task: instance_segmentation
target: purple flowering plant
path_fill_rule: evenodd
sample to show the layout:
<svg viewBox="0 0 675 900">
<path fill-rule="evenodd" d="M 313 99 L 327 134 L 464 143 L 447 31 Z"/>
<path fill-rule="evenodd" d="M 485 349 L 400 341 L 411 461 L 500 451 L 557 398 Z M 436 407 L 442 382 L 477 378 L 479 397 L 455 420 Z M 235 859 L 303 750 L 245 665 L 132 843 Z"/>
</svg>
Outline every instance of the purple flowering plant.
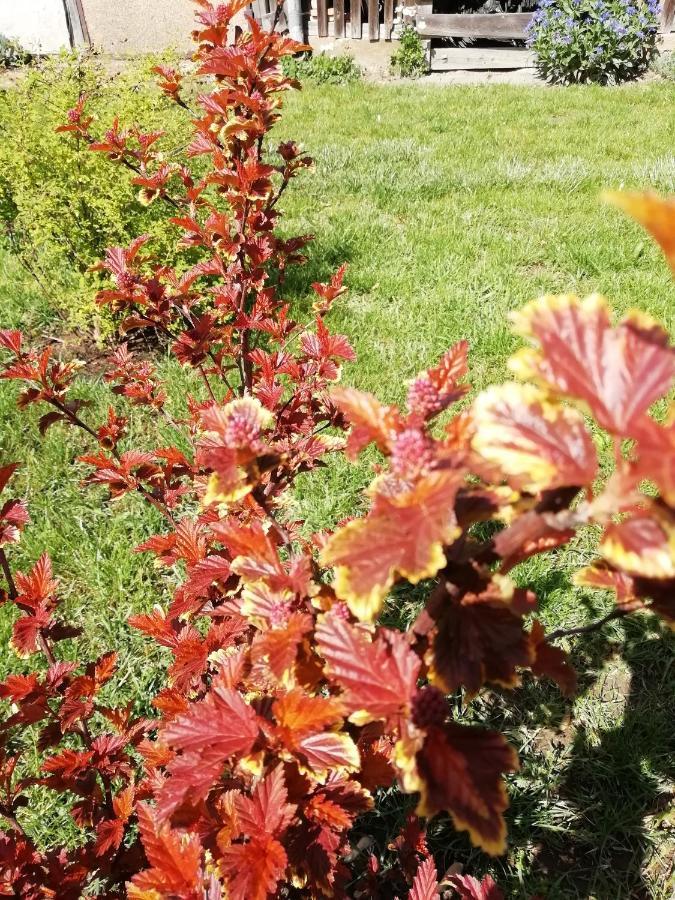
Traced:
<svg viewBox="0 0 675 900">
<path fill-rule="evenodd" d="M 615 84 L 637 77 L 647 69 L 657 53 L 657 38 L 660 10 L 659 0 L 541 0 L 528 26 L 526 42 L 534 51 L 538 68 L 542 76 L 552 83 L 561 84 L 586 83 Z"/>
</svg>

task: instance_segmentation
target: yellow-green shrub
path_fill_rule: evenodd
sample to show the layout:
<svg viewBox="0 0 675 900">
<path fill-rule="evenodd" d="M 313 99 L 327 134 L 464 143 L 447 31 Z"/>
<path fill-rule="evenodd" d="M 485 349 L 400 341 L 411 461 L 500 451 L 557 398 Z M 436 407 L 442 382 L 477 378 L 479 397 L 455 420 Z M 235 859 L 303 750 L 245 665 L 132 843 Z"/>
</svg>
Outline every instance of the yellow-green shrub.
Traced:
<svg viewBox="0 0 675 900">
<path fill-rule="evenodd" d="M 0 219 L 7 239 L 39 279 L 55 308 L 74 326 L 108 325 L 98 319 L 93 302 L 98 275 L 86 271 L 103 256 L 106 246 L 125 243 L 141 232 L 153 236 L 152 249 L 164 260 L 171 251 L 173 227 L 155 206 L 143 206 L 137 199 L 138 189 L 131 184 L 132 172 L 112 178 L 107 160 L 71 138 L 54 132 L 83 92 L 89 96 L 88 107 L 96 117 L 96 132 L 105 130 L 117 114 L 124 125 L 141 121 L 146 129 L 164 129 L 163 147 L 168 155 L 184 145 L 185 118 L 149 83 L 148 72 L 158 59 L 144 59 L 119 74 L 108 73 L 101 61 L 70 54 L 54 58 L 27 74 L 20 83 L 0 95 Z"/>
</svg>

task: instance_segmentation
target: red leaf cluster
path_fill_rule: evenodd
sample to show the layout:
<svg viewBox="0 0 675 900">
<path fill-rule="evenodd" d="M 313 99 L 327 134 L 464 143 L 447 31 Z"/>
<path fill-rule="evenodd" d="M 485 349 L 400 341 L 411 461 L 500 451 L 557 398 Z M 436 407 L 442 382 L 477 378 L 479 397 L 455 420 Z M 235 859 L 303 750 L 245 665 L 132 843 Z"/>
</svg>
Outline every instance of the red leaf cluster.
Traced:
<svg viewBox="0 0 675 900">
<path fill-rule="evenodd" d="M 5 587 L 0 599 L 14 608 L 12 646 L 21 657 L 42 656 L 34 671 L 10 675 L 0 686 L 9 711 L 0 730 L 0 894 L 28 897 L 89 897 L 94 882 L 101 895 L 139 900 L 359 896 L 424 900 L 450 888 L 463 897 L 499 899 L 495 882 L 455 874 L 439 879 L 425 839 L 425 819 L 443 813 L 490 855 L 505 851 L 507 794 L 503 777 L 519 764 L 504 736 L 469 722 L 446 697 L 461 690 L 467 703 L 486 685 L 514 689 L 527 671 L 574 692 L 575 670 L 536 617 L 537 597 L 511 578 L 513 568 L 528 557 L 563 546 L 587 525 L 601 531 L 598 561 L 578 574 L 579 583 L 616 591 L 616 616 L 643 609 L 675 623 L 675 428 L 654 418 L 649 408 L 672 387 L 675 359 L 665 332 L 637 312 L 614 325 L 603 298 L 546 297 L 515 316 L 516 329 L 531 341 L 510 363 L 519 380 L 487 389 L 460 414 L 451 407 L 467 393 L 467 344 L 461 340 L 408 386 L 406 409 L 384 405 L 370 394 L 333 385 L 354 353 L 346 337 L 331 332 L 324 318 L 346 290 L 344 265 L 325 283 L 315 283 L 314 322 L 295 321 L 283 293 L 288 267 L 302 262 L 309 236 L 281 237 L 279 201 L 292 179 L 312 161 L 291 141 L 266 156 L 265 144 L 291 83 L 279 61 L 300 46 L 250 20 L 246 31 L 232 27 L 243 0 L 217 6 L 198 0 L 197 54 L 199 73 L 215 82 L 190 111 L 179 72 L 158 67 L 161 90 L 190 113 L 195 131 L 184 161 L 166 163 L 160 135 L 115 122 L 102 137 L 93 136 L 83 97 L 62 128 L 132 171 L 143 202 L 163 202 L 180 236 L 181 264 L 158 264 L 145 254 L 146 236 L 109 251 L 101 265 L 111 283 L 97 298 L 117 315 L 122 332 L 150 327 L 166 338 L 192 385 L 181 417 L 174 416 L 167 388 L 154 365 L 120 344 L 105 375 L 115 400 L 103 422 L 92 423 L 75 391 L 78 365 L 25 346 L 18 331 L 0 331 L 4 378 L 22 382 L 19 405 L 42 404 L 41 432 L 57 422 L 80 429 L 93 446 L 79 461 L 88 468 L 84 484 L 104 487 L 112 498 L 133 494 L 162 512 L 164 529 L 139 546 L 179 584 L 167 601 L 131 617 L 130 624 L 166 650 L 170 658 L 151 721 L 107 703 L 105 686 L 116 676 L 116 653 L 76 664 L 80 644 L 61 647 L 79 633 L 64 621 L 50 559 L 44 554 L 29 572 L 13 574 L 7 552 L 29 520 L 23 500 L 7 500 L 0 509 L 0 561 Z M 343 450 L 351 460 L 372 443 L 380 455 L 366 515 L 309 540 L 288 512 L 289 490 L 298 476 L 321 466 L 327 453 Z M 396 861 L 384 868 L 378 855 L 351 844 L 355 824 L 393 784 L 417 798 L 416 812 L 386 847 Z M 61 793 L 82 836 L 75 849 L 38 847 L 22 822 L 29 791 L 35 788 Z M 377 624 L 395 583 L 432 581 L 423 607 L 408 632 Z M 179 446 L 140 446 L 129 445 L 129 406 L 175 430 Z M 670 252 L 664 222 L 673 222 L 672 206 L 652 199 L 629 202 Z M 614 472 L 602 485 L 589 414 L 614 444 Z M 41 764 L 32 770 L 20 747 L 31 747 L 29 728 L 36 732 Z M 0 489 L 4 489 L 17 466 L 0 467 Z"/>
</svg>

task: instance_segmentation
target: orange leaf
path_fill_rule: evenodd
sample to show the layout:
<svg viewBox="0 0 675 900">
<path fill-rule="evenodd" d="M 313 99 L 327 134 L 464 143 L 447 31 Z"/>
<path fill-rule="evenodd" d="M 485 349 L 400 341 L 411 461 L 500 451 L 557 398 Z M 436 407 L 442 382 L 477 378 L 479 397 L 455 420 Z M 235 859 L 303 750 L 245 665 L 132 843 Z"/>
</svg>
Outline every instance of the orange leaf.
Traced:
<svg viewBox="0 0 675 900">
<path fill-rule="evenodd" d="M 274 895 L 275 889 L 286 869 L 287 863 L 286 853 L 281 843 L 275 839 L 264 836 L 242 844 L 233 844 L 223 850 L 220 862 L 220 867 L 228 880 L 228 900 L 266 900 L 270 896 Z"/>
<path fill-rule="evenodd" d="M 366 621 L 374 619 L 379 612 L 389 589 L 398 575 L 413 583 L 434 576 L 445 563 L 444 546 L 453 542 L 459 531 L 454 514 L 454 502 L 457 491 L 464 478 L 463 472 L 454 470 L 433 472 L 419 479 L 413 487 L 392 495 L 376 494 L 372 509 L 366 517 L 349 522 L 329 539 L 321 554 L 323 564 L 336 566 L 334 589 L 340 598 L 345 600 L 356 617 Z"/>
<path fill-rule="evenodd" d="M 336 616 L 328 614 L 320 618 L 315 632 L 318 651 L 326 661 L 327 670 L 331 677 L 343 690 L 341 698 L 354 720 L 362 724 L 369 721 L 397 716 L 409 703 L 414 692 L 421 663 L 402 633 L 380 628 L 376 641 L 371 642 L 368 633 Z"/>
<path fill-rule="evenodd" d="M 171 896 L 190 897 L 201 891 L 203 876 L 201 864 L 202 848 L 197 834 L 182 834 L 173 830 L 166 824 L 160 826 L 154 820 L 152 811 L 146 804 L 139 804 L 137 811 L 142 841 L 146 856 L 151 868 L 134 876 L 129 887 L 129 898 L 139 898 L 143 891 L 158 891 L 161 896 Z"/>
<path fill-rule="evenodd" d="M 644 227 L 660 245 L 671 267 L 675 270 L 675 198 L 662 198 L 653 193 L 606 192 L 603 197 L 609 202 L 622 209 L 630 215 Z"/>
<path fill-rule="evenodd" d="M 303 738 L 298 744 L 298 753 L 304 756 L 310 768 L 318 775 L 324 775 L 333 770 L 357 771 L 360 764 L 360 758 L 358 750 L 351 737 L 339 732 L 324 732 Z"/>
<path fill-rule="evenodd" d="M 616 327 L 612 326 L 606 300 L 597 294 L 582 300 L 572 295 L 542 297 L 512 316 L 517 332 L 532 338 L 540 349 L 523 349 L 510 359 L 509 365 L 521 380 L 538 382 L 547 388 L 585 403 L 603 428 L 618 436 L 628 436 L 652 404 L 669 390 L 675 371 L 675 356 L 668 344 L 668 336 L 651 318 L 637 312 L 629 313 Z"/>
<path fill-rule="evenodd" d="M 303 738 L 320 732 L 340 722 L 343 716 L 344 710 L 342 702 L 338 698 L 320 696 L 314 697 L 308 695 L 303 689 L 295 688 L 277 697 L 271 709 L 278 724 L 279 733 L 287 746 L 291 748 L 296 746 Z"/>
<path fill-rule="evenodd" d="M 606 528 L 599 548 L 602 555 L 612 566 L 631 575 L 659 579 L 675 579 L 675 517 L 664 508 L 653 506 L 639 511 L 621 522 L 609 524 Z"/>
<path fill-rule="evenodd" d="M 347 444 L 346 455 L 353 461 L 367 445 L 374 442 L 380 450 L 387 453 L 392 439 L 401 425 L 400 417 L 397 410 L 393 407 L 382 405 L 373 395 L 351 388 L 335 388 L 330 395 L 332 400 L 352 426 Z"/>
<path fill-rule="evenodd" d="M 549 401 L 545 393 L 532 385 L 508 383 L 489 388 L 478 396 L 473 407 L 475 432 L 472 443 L 475 450 L 489 462 L 499 465 L 513 487 L 531 493 L 568 486 L 583 486 L 593 481 L 597 472 L 597 459 L 594 445 L 580 413 L 573 409 Z"/>
</svg>

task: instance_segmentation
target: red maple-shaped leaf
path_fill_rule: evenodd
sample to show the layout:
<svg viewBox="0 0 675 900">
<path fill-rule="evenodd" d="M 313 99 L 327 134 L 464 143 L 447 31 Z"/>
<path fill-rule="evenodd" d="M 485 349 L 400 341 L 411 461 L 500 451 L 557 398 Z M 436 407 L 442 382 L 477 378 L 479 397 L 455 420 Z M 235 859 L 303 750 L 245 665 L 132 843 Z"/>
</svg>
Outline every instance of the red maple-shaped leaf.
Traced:
<svg viewBox="0 0 675 900">
<path fill-rule="evenodd" d="M 30 608 L 34 608 L 51 597 L 56 589 L 57 583 L 53 576 L 51 561 L 47 553 L 43 553 L 30 571 L 26 574 L 17 573 L 15 578 L 19 594 L 18 602 Z"/>
<path fill-rule="evenodd" d="M 447 878 L 447 881 L 457 894 L 457 896 L 463 900 L 504 900 L 504 894 L 496 884 L 491 876 L 487 875 L 481 880 L 469 875 L 455 874 Z"/>
<path fill-rule="evenodd" d="M 313 305 L 313 309 L 317 314 L 322 315 L 328 311 L 337 297 L 344 293 L 347 289 L 343 284 L 344 277 L 347 267 L 344 263 L 331 278 L 330 283 L 324 283 L 314 282 L 310 285 L 319 298 Z"/>
<path fill-rule="evenodd" d="M 675 356 L 668 343 L 668 336 L 655 322 L 642 314 L 630 313 L 616 327 L 612 326 L 609 310 L 604 298 L 594 294 L 582 300 L 574 296 L 545 297 L 527 306 L 513 317 L 518 332 L 534 339 L 540 348 L 520 350 L 510 361 L 511 368 L 525 381 L 536 381 L 560 393 L 584 402 L 602 427 L 618 436 L 631 435 L 634 427 L 655 401 L 669 391 L 675 372 Z"/>
<path fill-rule="evenodd" d="M 238 797 L 236 801 L 237 822 L 242 834 L 251 838 L 265 834 L 271 837 L 278 837 L 286 830 L 295 815 L 296 805 L 288 802 L 288 795 L 285 782 L 283 765 L 278 766 L 256 785 L 251 797 Z"/>
<path fill-rule="evenodd" d="M 342 359 L 352 361 L 356 358 L 355 352 L 344 335 L 330 333 L 324 323 L 322 318 L 318 317 L 316 321 L 316 336 L 308 331 L 300 337 L 300 347 L 308 357 L 319 362 Z M 339 375 L 339 369 L 336 365 L 324 366 L 318 368 L 318 373 L 332 381 Z"/>
<path fill-rule="evenodd" d="M 172 829 L 166 824 L 159 825 L 154 819 L 153 812 L 146 804 L 138 804 L 137 812 L 142 842 L 150 868 L 134 876 L 128 887 L 128 895 L 131 900 L 146 900 L 151 896 L 175 897 L 181 900 L 197 900 L 202 897 L 203 872 L 201 863 L 202 859 L 202 849 L 198 836 L 193 833 L 181 833 Z"/>
<path fill-rule="evenodd" d="M 95 852 L 96 856 L 103 856 L 107 854 L 113 853 L 119 848 L 124 836 L 124 823 L 119 819 L 102 820 L 96 827 L 96 835 Z"/>
<path fill-rule="evenodd" d="M 344 690 L 341 699 L 355 721 L 365 722 L 396 717 L 405 709 L 416 689 L 416 683 L 421 663 L 411 648 L 405 634 L 380 628 L 377 638 L 372 642 L 369 633 L 335 615 L 326 615 L 319 622 L 315 632 L 318 651 L 325 660 L 330 677 Z"/>
<path fill-rule="evenodd" d="M 442 357 L 437 366 L 419 374 L 410 384 L 407 397 L 408 407 L 413 416 L 420 416 L 425 420 L 437 415 L 462 396 L 469 390 L 469 384 L 459 382 L 467 373 L 468 341 L 458 341 Z"/>
<path fill-rule="evenodd" d="M 170 724 L 164 733 L 164 738 L 174 749 L 186 752 L 194 752 L 200 755 L 208 752 L 211 759 L 215 753 L 223 762 L 234 755 L 249 753 L 258 734 L 258 723 L 256 714 L 239 693 L 215 683 L 205 699 L 192 704 L 187 714 L 178 718 Z"/>
<path fill-rule="evenodd" d="M 489 388 L 476 399 L 473 408 L 475 430 L 473 448 L 490 463 L 498 465 L 514 487 L 531 493 L 568 486 L 582 486 L 592 482 L 597 472 L 597 458 L 593 442 L 584 424 L 583 417 L 574 409 L 550 402 L 545 393 L 533 386 L 510 383 Z"/>
<path fill-rule="evenodd" d="M 350 388 L 335 388 L 331 393 L 331 399 L 352 427 L 347 443 L 346 451 L 348 458 L 354 460 L 362 450 L 372 442 L 381 450 L 387 452 L 397 432 L 402 426 L 401 418 L 396 408 L 382 405 L 373 395 Z"/>
<path fill-rule="evenodd" d="M 666 508 L 651 504 L 638 511 L 623 521 L 610 523 L 606 528 L 599 547 L 601 555 L 614 567 L 634 576 L 641 576 L 646 578 L 669 579 L 675 578 L 675 514 Z"/>
<path fill-rule="evenodd" d="M 432 856 L 430 856 L 420 863 L 408 896 L 408 900 L 437 900 L 439 893 L 436 867 Z"/>
<path fill-rule="evenodd" d="M 0 329 L 0 348 L 7 350 L 17 356 L 21 353 L 22 342 L 23 338 L 21 331 L 8 329 Z"/>
<path fill-rule="evenodd" d="M 277 839 L 264 834 L 245 843 L 235 843 L 224 849 L 220 858 L 219 865 L 227 879 L 228 891 L 227 897 L 231 900 L 265 900 L 274 895 L 276 887 L 287 867 L 287 856 L 284 847 Z"/>
<path fill-rule="evenodd" d="M 671 420 L 665 425 L 660 425 L 649 417 L 644 417 L 634 429 L 633 435 L 637 442 L 634 451 L 634 459 L 631 466 L 631 475 L 637 483 L 643 479 L 655 482 L 665 500 L 671 507 L 675 507 L 675 424 Z"/>
<path fill-rule="evenodd" d="M 517 756 L 501 734 L 475 727 L 448 723 L 442 727 L 429 727 L 423 746 L 415 755 L 420 782 L 421 798 L 417 814 L 430 816 L 440 811 L 448 811 L 457 829 L 468 831 L 472 842 L 492 855 L 498 855 L 504 852 L 506 845 L 506 826 L 502 815 L 508 804 L 506 789 L 502 779 L 504 773 L 518 770 Z"/>
<path fill-rule="evenodd" d="M 0 547 L 17 542 L 24 527 L 30 521 L 27 506 L 24 500 L 8 500 L 0 509 Z"/>
<path fill-rule="evenodd" d="M 407 490 L 404 486 L 400 493 L 376 494 L 372 509 L 366 517 L 348 522 L 329 539 L 322 552 L 323 564 L 335 566 L 335 591 L 348 605 L 356 617 L 370 622 L 379 613 L 387 593 L 398 575 L 413 583 L 434 576 L 445 563 L 444 545 L 451 544 L 459 532 L 453 507 L 457 491 L 465 478 L 462 470 L 432 471 Z"/>
<path fill-rule="evenodd" d="M 568 510 L 563 510 L 558 514 L 550 512 L 539 512 L 535 510 L 529 510 L 516 518 L 514 522 L 494 536 L 494 546 L 502 561 L 500 568 L 500 573 L 506 573 L 516 565 L 531 556 L 545 552 L 568 542 L 576 533 Z"/>
</svg>

